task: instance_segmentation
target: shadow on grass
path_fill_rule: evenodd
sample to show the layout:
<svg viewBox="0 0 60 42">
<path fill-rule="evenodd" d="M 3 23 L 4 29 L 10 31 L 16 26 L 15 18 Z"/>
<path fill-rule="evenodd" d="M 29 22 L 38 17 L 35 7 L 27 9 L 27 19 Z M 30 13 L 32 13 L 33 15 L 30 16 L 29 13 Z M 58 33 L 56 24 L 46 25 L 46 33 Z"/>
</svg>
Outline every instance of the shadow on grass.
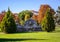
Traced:
<svg viewBox="0 0 60 42">
<path fill-rule="evenodd" d="M 28 32 L 15 32 L 18 33 L 33 33 L 36 32 L 34 33 L 39 32 L 44 32 L 42 31 L 28 31 L 30 32 L 26 31 Z"/>
<path fill-rule="evenodd" d="M 32 40 L 48 40 L 46 39 L 41 39 L 29 38 L 17 39 L 12 39 L 0 38 L 0 42 L 4 42 L 13 41 L 21 41 Z"/>
</svg>

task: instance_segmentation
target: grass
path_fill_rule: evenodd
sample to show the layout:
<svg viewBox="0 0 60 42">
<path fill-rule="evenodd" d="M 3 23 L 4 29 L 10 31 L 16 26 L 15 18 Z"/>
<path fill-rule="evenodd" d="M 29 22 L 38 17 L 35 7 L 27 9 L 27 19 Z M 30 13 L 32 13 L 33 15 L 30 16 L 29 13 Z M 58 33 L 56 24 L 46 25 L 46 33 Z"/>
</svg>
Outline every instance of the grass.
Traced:
<svg viewBox="0 0 60 42">
<path fill-rule="evenodd" d="M 60 26 L 58 26 L 57 28 L 56 26 L 56 31 L 52 32 L 47 33 L 49 32 L 35 32 L 25 33 L 21 33 L 9 34 L 0 33 L 0 42 L 60 42 L 60 27 L 59 29 Z"/>
</svg>

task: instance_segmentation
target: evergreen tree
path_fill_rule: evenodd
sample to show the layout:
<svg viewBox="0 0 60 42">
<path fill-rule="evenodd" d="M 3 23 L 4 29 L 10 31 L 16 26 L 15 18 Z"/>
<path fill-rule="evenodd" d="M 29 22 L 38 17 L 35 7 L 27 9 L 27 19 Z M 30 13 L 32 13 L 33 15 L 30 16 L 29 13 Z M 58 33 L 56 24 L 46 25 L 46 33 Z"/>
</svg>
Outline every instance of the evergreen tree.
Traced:
<svg viewBox="0 0 60 42">
<path fill-rule="evenodd" d="M 54 21 L 53 16 L 50 11 L 50 9 L 48 9 L 44 18 L 41 23 L 42 27 L 42 29 L 47 31 L 48 32 L 56 30 L 55 29 L 55 25 Z"/>
<path fill-rule="evenodd" d="M 6 33 L 12 33 L 16 32 L 16 26 L 15 22 L 13 18 L 13 16 L 9 8 L 8 9 L 8 10 L 3 19 L 1 23 L 1 30 Z"/>
</svg>

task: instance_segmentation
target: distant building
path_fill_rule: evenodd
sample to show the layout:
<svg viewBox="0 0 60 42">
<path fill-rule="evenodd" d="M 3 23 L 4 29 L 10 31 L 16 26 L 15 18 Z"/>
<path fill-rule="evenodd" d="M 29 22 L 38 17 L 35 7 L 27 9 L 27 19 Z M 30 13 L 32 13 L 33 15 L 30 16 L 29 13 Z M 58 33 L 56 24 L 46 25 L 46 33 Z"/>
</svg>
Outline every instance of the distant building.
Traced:
<svg viewBox="0 0 60 42">
<path fill-rule="evenodd" d="M 31 11 L 33 14 L 32 19 L 36 21 L 39 19 L 37 19 L 38 17 L 38 11 L 31 10 Z"/>
<path fill-rule="evenodd" d="M 55 21 L 60 25 L 60 6 L 58 6 L 58 9 L 57 9 L 55 17 L 56 17 Z"/>
<path fill-rule="evenodd" d="M 13 13 L 14 19 L 15 21 L 19 21 L 18 13 Z"/>
</svg>

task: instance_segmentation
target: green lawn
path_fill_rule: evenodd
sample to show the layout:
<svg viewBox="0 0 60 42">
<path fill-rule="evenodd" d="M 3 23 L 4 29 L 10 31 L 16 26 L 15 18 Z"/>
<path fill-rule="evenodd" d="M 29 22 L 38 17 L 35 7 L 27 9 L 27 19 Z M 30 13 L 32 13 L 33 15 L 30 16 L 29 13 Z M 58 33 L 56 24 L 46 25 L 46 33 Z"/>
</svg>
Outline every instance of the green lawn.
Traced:
<svg viewBox="0 0 60 42">
<path fill-rule="evenodd" d="M 25 33 L 21 33 L 9 34 L 0 33 L 0 42 L 60 42 L 60 27 L 59 29 L 60 26 L 56 28 L 56 31 L 52 32 L 47 33 L 49 32 L 37 32 Z"/>
</svg>

